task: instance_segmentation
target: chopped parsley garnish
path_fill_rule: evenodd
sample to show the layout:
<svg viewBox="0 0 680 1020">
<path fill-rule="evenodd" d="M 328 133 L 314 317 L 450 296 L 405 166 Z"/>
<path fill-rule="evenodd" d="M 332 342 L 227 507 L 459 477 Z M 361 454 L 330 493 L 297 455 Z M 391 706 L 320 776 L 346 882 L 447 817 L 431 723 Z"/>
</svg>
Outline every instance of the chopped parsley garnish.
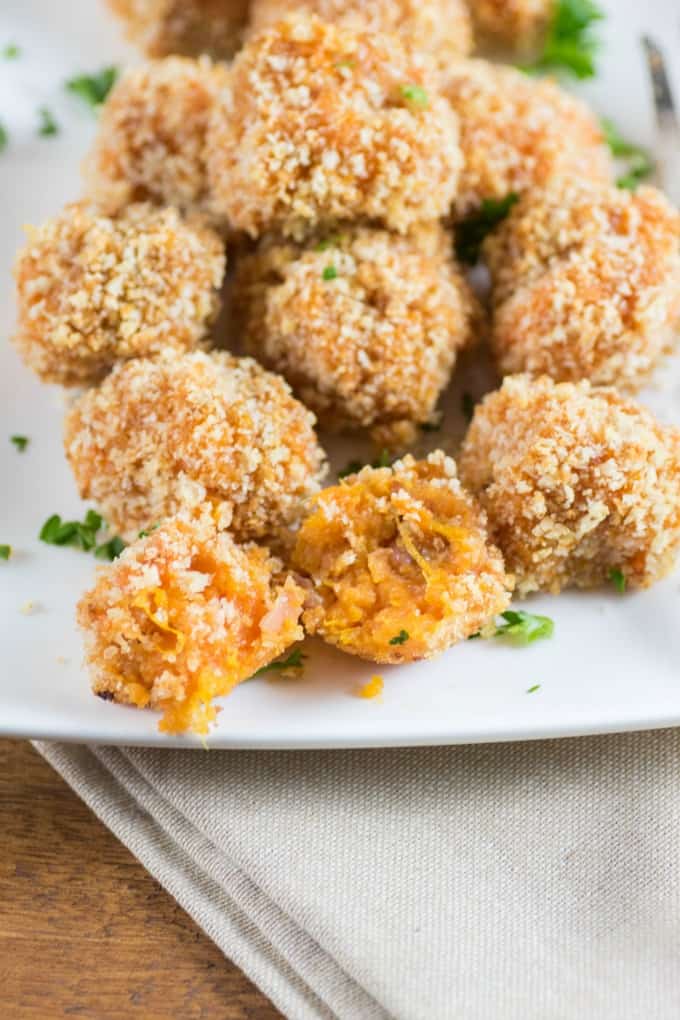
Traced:
<svg viewBox="0 0 680 1020">
<path fill-rule="evenodd" d="M 517 645 L 527 645 L 544 638 L 551 638 L 554 632 L 554 623 L 551 618 L 533 614 L 520 610 L 507 610 L 500 615 L 505 622 L 497 626 L 494 637 L 508 637 Z"/>
<path fill-rule="evenodd" d="M 102 559 L 107 559 L 111 561 L 115 560 L 123 551 L 127 546 L 120 536 L 116 535 L 106 542 L 95 547 L 95 557 Z"/>
<path fill-rule="evenodd" d="M 580 79 L 592 78 L 596 73 L 595 58 L 599 49 L 599 41 L 593 33 L 593 26 L 605 16 L 602 10 L 591 0 L 556 0 L 550 22 L 548 26 L 542 51 L 536 60 L 522 69 L 531 72 L 558 70 L 565 71 Z"/>
<path fill-rule="evenodd" d="M 138 535 L 139 538 L 145 538 L 160 527 L 161 521 L 157 521 L 147 529 L 140 531 Z"/>
<path fill-rule="evenodd" d="M 608 576 L 610 581 L 618 593 L 623 593 L 626 591 L 627 582 L 625 576 L 621 570 L 617 568 L 613 568 L 609 572 Z"/>
<path fill-rule="evenodd" d="M 400 632 L 389 640 L 389 645 L 401 645 L 408 641 L 410 636 L 406 630 L 402 629 L 401 628 Z"/>
<path fill-rule="evenodd" d="M 101 544 L 96 543 L 98 534 L 105 526 L 104 522 L 100 514 L 93 510 L 88 510 L 83 521 L 62 521 L 60 515 L 54 514 L 47 520 L 40 531 L 39 538 L 48 544 L 60 546 L 70 546 L 87 551 L 94 551 L 97 557 L 102 558 L 115 559 L 126 546 L 119 536 L 115 536 Z"/>
<path fill-rule="evenodd" d="M 0 560 L 9 560 L 11 555 L 12 550 L 10 545 L 6 544 L 0 544 Z"/>
<path fill-rule="evenodd" d="M 518 194 L 510 193 L 502 199 L 484 199 L 478 211 L 462 221 L 456 226 L 455 237 L 455 248 L 458 259 L 465 264 L 474 265 L 479 261 L 481 245 L 488 234 L 501 222 L 506 218 L 514 204 L 518 201 Z"/>
<path fill-rule="evenodd" d="M 38 111 L 39 121 L 38 134 L 43 137 L 49 137 L 56 136 L 59 132 L 59 126 L 50 110 L 46 107 L 41 107 Z"/>
<path fill-rule="evenodd" d="M 7 146 L 9 139 L 8 134 L 4 126 L 0 122 L 0 152 L 4 150 Z"/>
<path fill-rule="evenodd" d="M 462 412 L 467 422 L 470 422 L 474 414 L 475 400 L 469 392 L 463 392 L 461 399 L 461 406 Z"/>
<path fill-rule="evenodd" d="M 329 265 L 324 268 L 322 273 L 322 277 L 324 281 L 331 281 L 336 279 L 338 275 L 337 268 L 333 265 Z"/>
<path fill-rule="evenodd" d="M 323 252 L 335 247 L 339 247 L 342 242 L 343 238 L 341 234 L 333 234 L 319 241 L 315 250 L 318 252 Z"/>
<path fill-rule="evenodd" d="M 16 59 L 20 56 L 21 52 L 20 48 L 15 44 L 7 44 L 2 51 L 2 55 L 3 59 L 7 60 L 11 60 Z"/>
<path fill-rule="evenodd" d="M 64 84 L 67 90 L 78 96 L 94 109 L 98 108 L 105 100 L 116 80 L 118 75 L 117 67 L 111 66 L 92 74 L 85 74 L 71 78 Z"/>
<path fill-rule="evenodd" d="M 539 690 L 541 686 L 541 684 L 536 684 L 531 687 L 527 689 L 526 693 L 529 694 L 533 693 Z"/>
<path fill-rule="evenodd" d="M 421 85 L 409 83 L 401 86 L 400 90 L 402 97 L 415 106 L 422 109 L 428 108 L 429 102 L 429 97 L 427 92 Z"/>
<path fill-rule="evenodd" d="M 627 161 L 626 171 L 615 181 L 620 189 L 635 190 L 640 183 L 655 171 L 655 163 L 649 152 L 644 148 L 628 141 L 621 135 L 616 125 L 609 119 L 603 118 L 601 124 L 606 142 L 615 158 Z"/>
<path fill-rule="evenodd" d="M 19 452 L 25 451 L 30 441 L 28 437 L 20 435 L 12 435 L 10 438 L 10 442 L 14 445 Z"/>
<path fill-rule="evenodd" d="M 271 671 L 282 672 L 288 670 L 298 670 L 303 668 L 305 656 L 300 649 L 296 649 L 285 659 L 272 662 L 258 669 L 252 676 L 256 677 Z"/>
<path fill-rule="evenodd" d="M 352 460 L 342 469 L 337 474 L 338 479 L 340 479 L 359 472 L 363 467 L 368 466 L 375 468 L 391 467 L 393 460 L 388 449 L 382 449 L 378 458 L 377 458 L 368 465 L 357 460 Z"/>
</svg>

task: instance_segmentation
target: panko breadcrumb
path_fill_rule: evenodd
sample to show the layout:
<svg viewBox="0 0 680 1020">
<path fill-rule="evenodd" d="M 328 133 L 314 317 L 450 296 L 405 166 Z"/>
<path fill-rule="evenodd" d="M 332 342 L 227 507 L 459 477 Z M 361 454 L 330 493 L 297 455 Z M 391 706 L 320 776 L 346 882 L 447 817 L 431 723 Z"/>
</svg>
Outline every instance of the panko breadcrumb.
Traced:
<svg viewBox="0 0 680 1020">
<path fill-rule="evenodd" d="M 634 389 L 641 386 L 663 354 L 674 344 L 680 322 L 680 215 L 655 188 L 640 188 L 637 192 L 562 178 L 526 196 L 485 244 L 484 254 L 492 275 L 494 305 L 492 341 L 500 369 L 505 374 L 518 372 L 545 373 L 562 382 L 586 378 L 595 383 Z"/>
<path fill-rule="evenodd" d="M 539 46 L 549 24 L 555 4 L 555 0 L 468 0 L 468 4 L 475 28 L 475 35 L 482 44 L 499 45 L 523 54 L 533 53 Z"/>
<path fill-rule="evenodd" d="M 248 18 L 249 0 L 108 0 L 109 6 L 124 21 L 127 38 L 151 57 L 161 57 L 171 54 L 198 56 L 205 54 L 220 60 L 230 59 L 240 47 Z"/>
<path fill-rule="evenodd" d="M 319 222 L 371 219 L 402 233 L 418 222 L 435 220 L 446 212 L 454 195 L 461 163 L 456 115 L 437 90 L 424 58 L 406 51 L 395 37 L 341 28 L 312 17 L 292 17 L 253 37 L 232 64 L 228 87 L 222 91 L 208 131 L 207 158 L 215 208 L 235 227 L 255 236 L 272 229 L 298 236 Z"/>
<path fill-rule="evenodd" d="M 455 62 L 441 87 L 459 117 L 461 146 L 464 161 L 453 211 L 459 218 L 476 210 L 484 199 L 501 199 L 512 193 L 521 194 L 543 184 L 556 174 L 563 173 L 582 179 L 609 181 L 612 174 L 611 158 L 598 120 L 586 105 L 549 80 L 533 78 L 511 67 L 477 59 Z"/>
<path fill-rule="evenodd" d="M 119 365 L 99 386 L 81 395 L 66 416 L 65 447 L 82 496 L 93 500 L 108 522 L 128 540 L 158 521 L 182 509 L 210 502 L 220 527 L 229 528 L 238 540 L 272 535 L 295 517 L 302 499 L 316 492 L 324 469 L 324 456 L 313 431 L 314 417 L 292 395 L 284 380 L 264 370 L 252 359 L 234 357 L 224 352 L 206 353 L 200 351 L 179 356 L 170 349 L 154 360 L 140 359 Z"/>
<path fill-rule="evenodd" d="M 506 575 L 500 553 L 488 543 L 484 515 L 458 483 L 455 463 L 439 450 L 420 462 L 409 455 L 389 468 L 366 468 L 316 497 L 310 513 L 301 526 L 292 557 L 293 567 L 314 586 L 307 598 L 303 619 L 306 629 L 345 651 L 376 662 L 397 663 L 429 658 L 473 634 L 509 605 L 512 579 Z"/>
<path fill-rule="evenodd" d="M 295 10 L 309 14 L 316 14 L 325 21 L 370 31 L 398 35 L 408 46 L 431 55 L 440 67 L 445 68 L 453 61 L 470 53 L 473 46 L 471 19 L 464 0 L 251 0 L 250 29 L 256 31 L 276 23 Z"/>
<path fill-rule="evenodd" d="M 226 69 L 212 64 L 207 57 L 199 60 L 171 57 L 128 69 L 117 82 L 102 108 L 98 132 L 93 148 L 85 163 L 86 186 L 91 197 L 107 211 L 115 211 L 135 200 L 147 200 L 176 206 L 185 211 L 210 212 L 205 155 L 207 125 L 219 91 L 226 79 Z"/>
<path fill-rule="evenodd" d="M 477 407 L 459 458 L 461 480 L 477 497 L 488 514 L 490 535 L 504 554 L 507 568 L 515 574 L 520 595 L 539 589 L 556 593 L 566 586 L 593 587 L 607 582 L 613 572 L 621 572 L 628 588 L 647 587 L 670 571 L 680 544 L 680 429 L 660 426 L 649 411 L 610 388 L 592 388 L 588 382 L 556 384 L 546 376 L 536 379 L 522 375 L 505 378 L 502 388 L 486 397 Z"/>
<path fill-rule="evenodd" d="M 438 238 L 427 239 L 431 250 L 423 250 L 422 242 L 374 228 L 345 226 L 328 235 L 315 236 L 304 246 L 268 239 L 240 262 L 234 289 L 240 308 L 246 351 L 285 376 L 301 400 L 315 412 L 322 427 L 330 430 L 373 429 L 378 445 L 393 447 L 413 441 L 417 424 L 429 421 L 440 393 L 448 383 L 458 349 L 470 341 L 481 314 L 472 292 L 451 258 L 451 235 L 437 227 Z"/>
<path fill-rule="evenodd" d="M 219 292 L 226 264 L 224 246 L 218 235 L 199 222 L 184 222 L 174 208 L 157 209 L 146 204 L 134 204 L 112 219 L 85 202 L 67 206 L 61 213 L 38 228 L 27 228 L 28 243 L 16 259 L 15 270 L 18 304 L 18 327 L 14 341 L 25 362 L 45 381 L 69 386 L 95 382 L 106 374 L 116 361 L 154 354 L 167 346 L 179 351 L 193 349 L 206 334 L 219 309 Z"/>
<path fill-rule="evenodd" d="M 299 621 L 305 592 L 289 577 L 281 578 L 282 564 L 256 544 L 238 545 L 228 533 L 217 530 L 209 507 L 194 515 L 185 513 L 168 519 L 159 528 L 127 548 L 114 563 L 100 570 L 95 586 L 82 597 L 78 606 L 78 621 L 83 630 L 94 692 L 104 699 L 143 708 L 147 706 L 162 711 L 161 731 L 206 733 L 217 712 L 212 700 L 227 693 L 304 636 Z"/>
</svg>

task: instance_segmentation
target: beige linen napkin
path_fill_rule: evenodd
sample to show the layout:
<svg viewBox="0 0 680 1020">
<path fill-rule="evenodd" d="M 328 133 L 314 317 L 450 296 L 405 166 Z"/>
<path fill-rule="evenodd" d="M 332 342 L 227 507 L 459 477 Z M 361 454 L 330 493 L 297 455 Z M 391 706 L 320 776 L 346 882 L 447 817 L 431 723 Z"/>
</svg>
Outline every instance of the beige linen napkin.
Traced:
<svg viewBox="0 0 680 1020">
<path fill-rule="evenodd" d="M 678 1020 L 680 1010 L 680 730 L 561 741 L 464 747 L 322 752 L 185 751 L 36 744 L 45 757 L 234 962 L 248 974 L 287 1016 L 298 1020 L 388 1018 L 410 1020 Z"/>
</svg>

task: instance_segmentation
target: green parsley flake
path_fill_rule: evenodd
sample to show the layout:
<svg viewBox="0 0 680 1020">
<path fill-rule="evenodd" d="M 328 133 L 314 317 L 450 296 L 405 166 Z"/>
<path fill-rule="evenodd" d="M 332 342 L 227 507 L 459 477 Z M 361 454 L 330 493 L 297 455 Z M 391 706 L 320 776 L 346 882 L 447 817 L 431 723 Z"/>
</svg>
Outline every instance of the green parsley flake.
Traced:
<svg viewBox="0 0 680 1020">
<path fill-rule="evenodd" d="M 529 72 L 539 72 L 557 70 L 565 71 L 580 79 L 592 78 L 596 74 L 595 59 L 600 47 L 599 41 L 593 34 L 593 26 L 605 17 L 603 11 L 591 0 L 557 0 L 545 37 L 543 49 L 535 62 L 522 68 Z"/>
<path fill-rule="evenodd" d="M 552 619 L 545 616 L 531 614 L 521 610 L 507 610 L 501 614 L 504 623 L 497 626 L 494 637 L 507 637 L 514 643 L 518 645 L 527 645 L 541 639 L 553 637 L 554 629 L 554 623 Z"/>
<path fill-rule="evenodd" d="M 608 578 L 618 593 L 624 593 L 626 590 L 627 584 L 625 576 L 621 570 L 617 568 L 612 568 L 608 574 Z"/>
<path fill-rule="evenodd" d="M 300 649 L 296 649 L 285 659 L 272 662 L 258 669 L 253 675 L 255 677 L 271 672 L 283 672 L 289 670 L 300 670 L 303 668 L 305 656 Z"/>
<path fill-rule="evenodd" d="M 46 107 L 41 107 L 38 111 L 39 121 L 38 134 L 43 137 L 51 137 L 56 136 L 59 132 L 59 126 L 50 110 Z"/>
<path fill-rule="evenodd" d="M 60 515 L 54 513 L 44 524 L 39 535 L 40 540 L 48 544 L 63 546 L 70 546 L 87 551 L 91 551 L 97 547 L 97 535 L 104 525 L 102 517 L 95 510 L 88 510 L 85 517 L 84 521 L 62 521 Z"/>
<path fill-rule="evenodd" d="M 333 265 L 328 265 L 323 269 L 322 277 L 324 281 L 331 281 L 336 279 L 338 275 L 337 268 Z"/>
<path fill-rule="evenodd" d="M 4 126 L 0 122 L 0 152 L 4 150 L 8 146 L 9 137 L 7 132 Z"/>
<path fill-rule="evenodd" d="M 655 171 L 655 163 L 649 152 L 644 148 L 628 141 L 623 137 L 615 124 L 609 119 L 604 118 L 601 122 L 605 140 L 615 158 L 626 161 L 627 165 L 625 172 L 615 181 L 620 189 L 635 190 L 641 182 L 650 176 Z"/>
<path fill-rule="evenodd" d="M 513 192 L 501 199 L 484 199 L 479 210 L 458 224 L 455 231 L 455 248 L 458 259 L 465 264 L 474 265 L 479 261 L 481 245 L 488 234 L 501 222 L 505 219 L 518 200 L 519 196 Z"/>
<path fill-rule="evenodd" d="M 7 44 L 2 51 L 2 55 L 3 59 L 7 60 L 11 60 L 16 59 L 20 56 L 21 52 L 20 48 L 15 44 Z"/>
<path fill-rule="evenodd" d="M 118 70 L 114 65 L 92 74 L 85 74 L 73 77 L 66 82 L 65 86 L 68 91 L 79 97 L 92 108 L 96 110 L 105 100 L 116 81 L 118 74 Z"/>
<path fill-rule="evenodd" d="M 402 97 L 415 106 L 422 109 L 428 108 L 429 102 L 429 97 L 427 92 L 421 85 L 409 83 L 401 86 L 400 90 Z"/>
<path fill-rule="evenodd" d="M 10 438 L 10 442 L 14 445 L 19 452 L 24 452 L 26 449 L 30 441 L 28 437 L 20 435 L 12 435 Z"/>
<path fill-rule="evenodd" d="M 161 522 L 159 520 L 147 529 L 140 531 L 138 535 L 139 539 L 147 537 L 155 531 L 160 527 Z"/>
<path fill-rule="evenodd" d="M 531 687 L 527 689 L 526 693 L 529 694 L 533 693 L 539 690 L 541 686 L 541 684 L 536 684 Z"/>
<path fill-rule="evenodd" d="M 383 448 L 377 458 L 368 464 L 355 460 L 350 461 L 337 475 L 338 480 L 361 471 L 363 467 L 369 466 L 375 469 L 392 466 L 393 460 L 388 449 Z"/>
<path fill-rule="evenodd" d="M 399 633 L 395 636 L 389 640 L 389 645 L 401 645 L 408 641 L 410 636 L 407 630 L 401 629 Z"/>
<path fill-rule="evenodd" d="M 11 546 L 7 544 L 0 544 L 0 560 L 9 560 L 12 552 Z"/>
<path fill-rule="evenodd" d="M 127 546 L 120 536 L 116 535 L 106 542 L 95 547 L 95 557 L 102 559 L 107 559 L 114 562 Z"/>
</svg>

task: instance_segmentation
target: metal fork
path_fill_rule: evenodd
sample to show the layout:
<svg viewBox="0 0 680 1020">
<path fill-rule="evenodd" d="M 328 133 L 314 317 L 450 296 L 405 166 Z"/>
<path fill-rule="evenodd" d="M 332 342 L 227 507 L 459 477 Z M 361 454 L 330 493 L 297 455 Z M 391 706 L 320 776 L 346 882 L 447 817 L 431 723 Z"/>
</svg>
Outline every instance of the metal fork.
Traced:
<svg viewBox="0 0 680 1020">
<path fill-rule="evenodd" d="M 652 87 L 657 127 L 657 155 L 656 182 L 668 195 L 675 204 L 680 205 L 680 125 L 663 54 L 660 48 L 653 39 L 645 35 L 641 40 Z"/>
</svg>

